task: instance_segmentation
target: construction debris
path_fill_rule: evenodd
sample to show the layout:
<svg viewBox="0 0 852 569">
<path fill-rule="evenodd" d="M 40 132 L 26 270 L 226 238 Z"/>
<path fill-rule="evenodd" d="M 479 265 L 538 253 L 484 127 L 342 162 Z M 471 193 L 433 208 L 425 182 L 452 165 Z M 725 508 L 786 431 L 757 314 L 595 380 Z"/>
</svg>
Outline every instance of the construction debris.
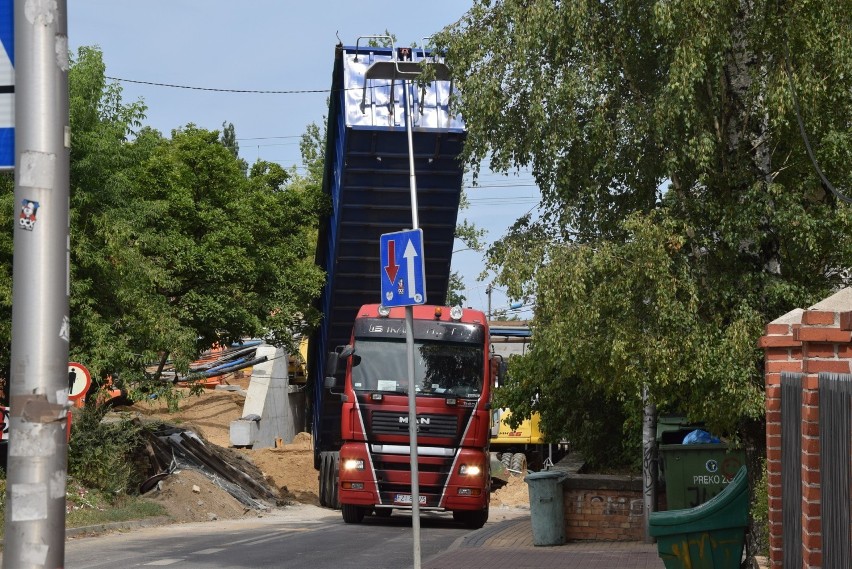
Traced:
<svg viewBox="0 0 852 569">
<path fill-rule="evenodd" d="M 163 424 L 153 430 L 142 429 L 146 442 L 145 447 L 151 469 L 155 473 L 140 485 L 140 492 L 145 493 L 155 488 L 160 480 L 180 469 L 191 468 L 201 472 L 212 481 L 248 507 L 259 510 L 265 510 L 272 506 L 281 504 L 279 493 L 267 484 L 261 471 L 241 454 L 206 442 L 196 432 L 171 425 Z"/>
</svg>

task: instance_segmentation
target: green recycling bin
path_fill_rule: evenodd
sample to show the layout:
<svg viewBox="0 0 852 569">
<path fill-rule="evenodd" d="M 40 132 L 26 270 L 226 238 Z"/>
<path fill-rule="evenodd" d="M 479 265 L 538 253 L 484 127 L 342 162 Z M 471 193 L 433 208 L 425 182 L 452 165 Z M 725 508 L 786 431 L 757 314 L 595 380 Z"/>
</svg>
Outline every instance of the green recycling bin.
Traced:
<svg viewBox="0 0 852 569">
<path fill-rule="evenodd" d="M 657 539 L 658 553 L 667 569 L 739 569 L 742 558 L 748 519 L 749 504 L 748 483 L 746 467 L 742 466 L 736 475 L 723 491 L 708 501 L 694 508 L 668 511 L 652 512 L 649 517 L 649 534 Z"/>
<path fill-rule="evenodd" d="M 731 450 L 725 442 L 694 444 L 682 444 L 693 431 L 704 428 L 702 423 L 688 423 L 685 417 L 674 415 L 658 417 L 656 433 L 660 460 L 660 470 L 666 491 L 667 509 L 672 510 L 691 508 L 706 502 L 724 489 L 745 463 L 745 454 L 743 450 Z"/>
<path fill-rule="evenodd" d="M 743 450 L 731 450 L 726 443 L 713 443 L 709 444 L 661 444 L 659 449 L 666 490 L 667 509 L 676 510 L 695 507 L 706 502 L 724 490 L 745 463 L 745 454 Z"/>
<path fill-rule="evenodd" d="M 561 482 L 567 476 L 563 473 L 556 471 L 541 471 L 528 474 L 524 479 L 528 484 L 533 540 L 534 546 L 541 546 L 560 545 L 565 543 L 565 524 L 563 506 L 563 496 Z"/>
</svg>

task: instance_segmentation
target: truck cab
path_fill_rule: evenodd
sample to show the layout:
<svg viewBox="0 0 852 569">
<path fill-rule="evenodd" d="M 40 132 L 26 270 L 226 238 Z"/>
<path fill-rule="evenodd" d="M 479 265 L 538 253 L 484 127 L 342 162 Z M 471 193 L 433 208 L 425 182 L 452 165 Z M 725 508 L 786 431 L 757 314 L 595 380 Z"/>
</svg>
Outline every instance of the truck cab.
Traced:
<svg viewBox="0 0 852 569">
<path fill-rule="evenodd" d="M 487 521 L 490 487 L 489 445 L 491 426 L 491 391 L 493 379 L 491 370 L 488 325 L 484 314 L 477 310 L 431 306 L 415 306 L 413 310 L 414 366 L 414 387 L 416 399 L 419 506 L 422 510 L 451 511 L 455 519 L 470 527 L 480 527 Z M 408 397 L 409 379 L 404 309 L 364 305 L 355 320 L 350 344 L 336 349 L 337 365 L 345 365 L 345 380 L 342 387 L 341 436 L 343 443 L 339 451 L 337 495 L 346 523 L 359 523 L 368 512 L 389 516 L 394 509 L 412 509 Z"/>
</svg>

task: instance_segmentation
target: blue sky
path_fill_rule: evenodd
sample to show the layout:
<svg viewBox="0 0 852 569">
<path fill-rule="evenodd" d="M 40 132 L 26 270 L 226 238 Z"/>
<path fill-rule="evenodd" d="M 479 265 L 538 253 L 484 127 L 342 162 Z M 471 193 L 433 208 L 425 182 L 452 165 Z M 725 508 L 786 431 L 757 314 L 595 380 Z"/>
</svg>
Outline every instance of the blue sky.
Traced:
<svg viewBox="0 0 852 569">
<path fill-rule="evenodd" d="M 69 47 L 74 51 L 80 46 L 99 46 L 103 52 L 108 76 L 128 80 L 215 89 L 290 91 L 320 91 L 288 94 L 247 94 L 185 89 L 121 82 L 126 102 L 143 98 L 148 107 L 146 124 L 168 135 L 174 129 L 192 123 L 204 128 L 220 129 L 224 121 L 234 123 L 242 157 L 251 162 L 259 158 L 280 163 L 286 167 L 300 164 L 298 139 L 310 122 L 322 123 L 327 112 L 327 96 L 323 91 L 330 87 L 335 43 L 354 44 L 359 35 L 382 34 L 387 30 L 396 35 L 400 44 L 422 43 L 423 38 L 460 18 L 471 4 L 468 0 L 431 0 L 422 4 L 366 0 L 356 2 L 275 0 L 68 0 Z M 480 188 L 466 188 L 471 207 L 460 215 L 488 231 L 488 242 L 500 237 L 516 217 L 535 207 L 539 193 L 528 176 L 506 177 L 484 171 L 480 178 Z M 482 255 L 472 251 L 460 251 L 454 255 L 453 268 L 463 274 L 469 306 L 487 310 L 486 282 L 475 280 L 482 269 Z M 510 301 L 497 289 L 491 296 L 492 309 L 506 308 Z M 520 317 L 530 317 L 528 309 Z"/>
</svg>

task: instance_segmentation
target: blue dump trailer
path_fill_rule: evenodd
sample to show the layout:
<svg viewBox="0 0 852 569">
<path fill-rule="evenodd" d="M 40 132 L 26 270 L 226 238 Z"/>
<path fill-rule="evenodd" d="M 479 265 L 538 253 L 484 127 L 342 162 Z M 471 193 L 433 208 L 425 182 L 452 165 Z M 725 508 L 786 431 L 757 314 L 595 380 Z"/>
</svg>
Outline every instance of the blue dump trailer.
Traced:
<svg viewBox="0 0 852 569">
<path fill-rule="evenodd" d="M 337 389 L 324 388 L 328 353 L 349 342 L 357 312 L 362 305 L 381 302 L 380 235 L 412 228 L 411 182 L 405 108 L 408 102 L 411 108 L 412 149 L 417 191 L 419 227 L 423 230 L 423 250 L 427 301 L 431 304 L 445 304 L 463 176 L 460 156 L 466 133 L 462 120 L 449 109 L 453 85 L 446 75 L 438 72 L 434 81 L 424 84 L 388 76 L 388 67 L 413 70 L 421 60 L 432 60 L 430 54 L 419 49 L 366 47 L 362 38 L 354 47 L 336 46 L 329 107 L 323 191 L 330 197 L 331 211 L 320 226 L 316 259 L 328 275 L 320 301 L 324 319 L 308 345 L 308 374 L 311 384 L 309 411 L 314 442 L 315 466 L 320 472 L 320 503 L 326 507 L 338 506 L 336 476 L 341 437 L 341 395 Z"/>
</svg>

